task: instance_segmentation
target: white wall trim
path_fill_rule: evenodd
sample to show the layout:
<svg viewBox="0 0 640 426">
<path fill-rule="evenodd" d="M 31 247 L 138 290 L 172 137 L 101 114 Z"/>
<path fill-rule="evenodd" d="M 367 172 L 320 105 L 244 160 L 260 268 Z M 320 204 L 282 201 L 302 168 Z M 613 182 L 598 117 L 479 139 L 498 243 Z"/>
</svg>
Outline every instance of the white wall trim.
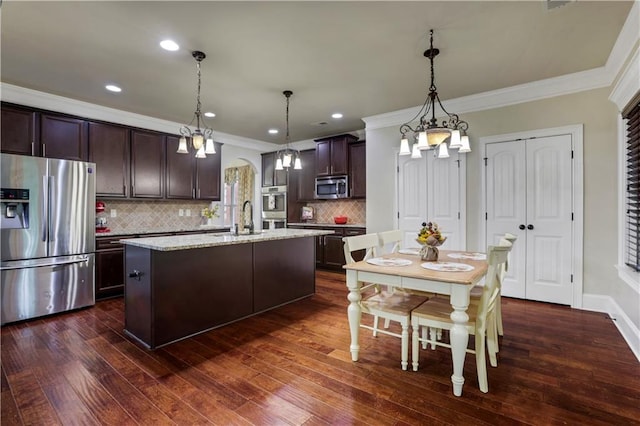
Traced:
<svg viewBox="0 0 640 426">
<path fill-rule="evenodd" d="M 583 258 L 584 200 L 584 190 L 583 183 L 584 179 L 583 162 L 583 124 L 552 128 L 483 137 L 478 140 L 478 149 L 483 154 L 478 156 L 479 168 L 481 172 L 481 212 L 487 212 L 486 199 L 486 176 L 484 172 L 484 160 L 487 144 L 491 143 L 511 141 L 519 139 L 529 139 L 535 137 L 546 137 L 567 134 L 571 135 L 574 154 L 572 177 L 573 188 L 572 195 L 572 208 L 574 215 L 573 225 L 572 254 L 573 291 L 572 308 L 581 308 L 583 304 Z M 477 229 L 485 231 L 480 233 L 480 247 L 486 247 L 486 223 L 483 215 L 478 215 Z"/>
<path fill-rule="evenodd" d="M 635 356 L 640 362 L 640 329 L 637 328 L 612 297 L 608 296 L 591 294 L 585 294 L 583 297 L 584 303 L 583 310 L 607 313 L 611 318 Z"/>
<path fill-rule="evenodd" d="M 612 77 L 612 82 L 621 70 L 625 62 L 629 58 L 634 47 L 640 39 L 640 2 L 634 1 L 631 9 L 620 33 L 605 65 L 606 70 Z"/>
<path fill-rule="evenodd" d="M 172 134 L 176 134 L 182 124 L 170 121 L 107 107 L 47 93 L 5 83 L 0 83 L 0 97 L 3 101 L 63 113 L 74 115 L 85 118 L 104 121 Z M 263 152 L 274 151 L 280 148 L 280 145 L 215 131 L 214 136 L 215 141 L 248 149 Z"/>
</svg>

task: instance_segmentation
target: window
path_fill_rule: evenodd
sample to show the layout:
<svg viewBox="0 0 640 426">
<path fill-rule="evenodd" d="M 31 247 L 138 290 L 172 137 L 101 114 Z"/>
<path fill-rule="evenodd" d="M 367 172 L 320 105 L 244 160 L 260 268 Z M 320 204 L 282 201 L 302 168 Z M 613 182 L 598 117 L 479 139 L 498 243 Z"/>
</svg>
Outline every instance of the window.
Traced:
<svg viewBox="0 0 640 426">
<path fill-rule="evenodd" d="M 625 186 L 624 241 L 624 263 L 633 270 L 640 273 L 640 102 L 634 101 L 627 110 L 623 113 L 623 117 L 626 121 L 626 145 L 624 157 L 625 175 Z"/>
<path fill-rule="evenodd" d="M 224 226 L 228 226 L 233 230 L 235 224 L 238 223 L 238 208 L 237 203 L 239 198 L 238 193 L 239 187 L 237 177 L 237 169 L 233 169 L 233 177 L 230 179 L 225 179 L 223 198 L 223 222 Z"/>
</svg>

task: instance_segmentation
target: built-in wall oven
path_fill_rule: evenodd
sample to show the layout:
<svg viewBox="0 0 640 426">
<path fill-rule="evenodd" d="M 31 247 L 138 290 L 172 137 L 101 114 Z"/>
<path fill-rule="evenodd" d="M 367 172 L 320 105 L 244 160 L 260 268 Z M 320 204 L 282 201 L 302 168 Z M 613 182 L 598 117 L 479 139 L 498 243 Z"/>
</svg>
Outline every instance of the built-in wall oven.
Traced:
<svg viewBox="0 0 640 426">
<path fill-rule="evenodd" d="M 271 186 L 262 188 L 262 229 L 274 229 L 286 227 L 287 209 L 287 186 Z"/>
</svg>

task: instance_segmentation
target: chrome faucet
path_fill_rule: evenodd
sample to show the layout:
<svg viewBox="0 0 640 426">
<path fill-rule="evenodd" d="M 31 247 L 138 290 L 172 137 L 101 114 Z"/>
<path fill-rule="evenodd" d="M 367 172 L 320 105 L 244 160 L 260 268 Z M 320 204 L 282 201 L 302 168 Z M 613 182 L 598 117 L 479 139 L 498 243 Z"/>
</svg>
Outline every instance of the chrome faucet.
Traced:
<svg viewBox="0 0 640 426">
<path fill-rule="evenodd" d="M 247 225 L 245 222 L 244 227 L 249 229 L 249 233 L 252 234 L 254 233 L 253 211 L 252 203 L 250 200 L 248 200 L 244 202 L 242 210 L 243 214 L 243 218 L 244 220 L 246 206 L 249 205 L 250 207 L 250 221 Z"/>
</svg>

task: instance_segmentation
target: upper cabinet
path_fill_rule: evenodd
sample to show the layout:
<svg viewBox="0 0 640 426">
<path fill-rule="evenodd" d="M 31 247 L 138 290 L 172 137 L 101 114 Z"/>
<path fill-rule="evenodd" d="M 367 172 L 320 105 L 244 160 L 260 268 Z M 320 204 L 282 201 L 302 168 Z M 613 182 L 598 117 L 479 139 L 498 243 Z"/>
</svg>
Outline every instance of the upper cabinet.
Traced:
<svg viewBox="0 0 640 426">
<path fill-rule="evenodd" d="M 40 116 L 40 140 L 43 157 L 53 158 L 82 161 L 87 161 L 89 157 L 88 152 L 88 124 L 85 120 L 54 114 L 42 113 Z"/>
<path fill-rule="evenodd" d="M 287 175 L 285 170 L 275 170 L 275 165 L 277 156 L 277 152 L 272 152 L 268 153 L 262 153 L 262 187 L 276 186 L 280 186 L 287 185 Z"/>
<path fill-rule="evenodd" d="M 358 140 L 359 137 L 347 134 L 320 139 L 316 139 L 316 175 L 321 176 L 344 175 L 348 174 L 348 146 L 349 142 Z"/>
<path fill-rule="evenodd" d="M 0 136 L 2 152 L 12 154 L 36 156 L 41 156 L 39 141 L 39 114 L 33 110 L 16 107 L 3 103 L 1 110 L 1 119 Z"/>
<path fill-rule="evenodd" d="M 165 159 L 166 155 L 165 144 L 165 135 L 158 133 L 139 130 L 131 130 L 131 196 L 135 198 L 163 198 L 165 194 L 164 175 L 165 177 Z"/>
<path fill-rule="evenodd" d="M 366 198 L 366 145 L 364 141 L 349 144 L 349 181 L 350 187 L 349 192 L 350 198 Z"/>
<path fill-rule="evenodd" d="M 314 149 L 309 150 L 300 151 L 300 156 L 302 169 L 299 171 L 298 182 L 298 201 L 314 201 L 315 197 L 316 160 L 316 154 Z"/>
<path fill-rule="evenodd" d="M 179 144 L 179 136 L 167 136 L 166 140 L 167 152 L 166 193 L 166 199 L 193 199 L 220 201 L 221 144 L 216 143 L 216 154 L 208 155 L 204 158 L 195 158 L 194 153 L 186 154 L 180 154 L 176 152 Z"/>
<path fill-rule="evenodd" d="M 89 161 L 96 163 L 96 197 L 111 197 L 124 198 L 128 197 L 130 165 L 129 155 L 130 151 L 130 130 L 126 127 L 104 123 L 89 122 Z"/>
</svg>

